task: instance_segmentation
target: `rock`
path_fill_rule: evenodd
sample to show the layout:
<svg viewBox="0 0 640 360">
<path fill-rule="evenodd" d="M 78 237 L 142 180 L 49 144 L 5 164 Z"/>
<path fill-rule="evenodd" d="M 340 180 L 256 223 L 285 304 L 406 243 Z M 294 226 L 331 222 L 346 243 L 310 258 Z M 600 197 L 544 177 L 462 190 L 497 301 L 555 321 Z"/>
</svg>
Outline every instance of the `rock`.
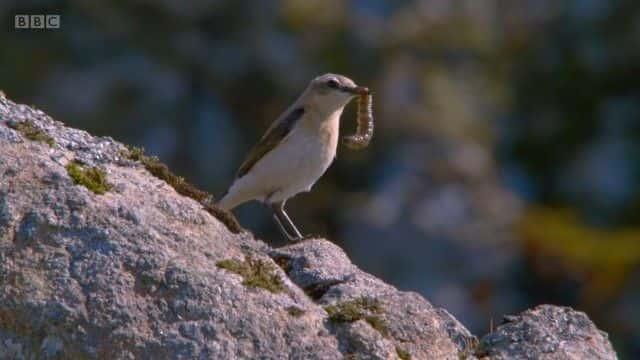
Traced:
<svg viewBox="0 0 640 360">
<path fill-rule="evenodd" d="M 478 340 L 445 309 L 437 308 L 417 294 L 398 290 L 353 265 L 342 249 L 324 239 L 312 239 L 275 249 L 240 228 L 231 216 L 205 200 L 207 195 L 183 185 L 181 178 L 158 178 L 123 145 L 111 139 L 94 137 L 84 131 L 68 128 L 41 112 L 0 97 L 0 358 L 92 358 L 136 359 L 151 358 L 202 359 L 217 358 L 312 359 L 449 359 L 472 358 Z M 609 343 L 584 315 L 563 330 L 570 332 L 549 342 L 553 354 L 577 354 L 614 355 Z M 514 351 L 536 354 L 546 351 L 546 342 L 524 336 L 515 347 L 504 347 L 502 342 L 483 342 L 482 352 L 490 356 L 520 356 Z M 543 327 L 553 336 L 554 319 L 540 318 Z M 106 182 L 99 192 L 85 181 Z M 589 349 L 586 334 L 595 334 Z M 75 175 L 73 180 L 69 173 L 72 161 Z M 505 324 L 485 340 L 507 328 Z M 574 339 L 565 344 L 559 340 Z"/>
<path fill-rule="evenodd" d="M 487 335 L 482 339 L 477 351 L 478 356 L 487 356 L 492 359 L 618 359 L 608 339 L 607 334 L 597 329 L 585 313 L 568 308 L 549 305 L 541 305 L 533 309 L 524 312 L 516 316 L 507 316 L 502 324 L 493 332 Z"/>
<path fill-rule="evenodd" d="M 401 292 L 380 280 L 362 271 L 350 262 L 345 253 L 336 245 L 322 239 L 314 239 L 272 250 L 271 255 L 283 268 L 290 279 L 304 290 L 307 295 L 317 303 L 325 307 L 333 305 L 352 304 L 357 312 L 360 299 L 375 300 L 379 311 L 363 314 L 364 321 L 344 322 L 330 321 L 332 331 L 340 334 L 341 343 L 346 353 L 367 354 L 374 357 L 389 358 L 385 354 L 396 353 L 395 347 L 400 347 L 417 359 L 429 359 L 448 358 L 456 354 L 472 353 L 476 340 L 456 319 L 443 309 L 435 308 L 419 295 L 411 292 Z M 370 347 L 362 338 L 363 327 L 367 324 L 378 333 L 380 348 Z"/>
</svg>

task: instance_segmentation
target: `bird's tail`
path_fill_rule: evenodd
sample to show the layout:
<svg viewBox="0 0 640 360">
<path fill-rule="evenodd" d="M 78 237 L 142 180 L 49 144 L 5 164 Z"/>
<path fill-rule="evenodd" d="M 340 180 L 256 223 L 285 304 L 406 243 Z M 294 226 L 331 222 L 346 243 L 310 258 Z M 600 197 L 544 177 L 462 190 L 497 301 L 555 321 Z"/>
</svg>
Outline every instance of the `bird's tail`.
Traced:
<svg viewBox="0 0 640 360">
<path fill-rule="evenodd" d="M 232 201 L 231 203 L 230 199 L 228 191 L 216 205 L 222 209 L 225 210 L 230 210 L 234 207 Z"/>
<path fill-rule="evenodd" d="M 230 191 L 228 191 L 217 204 L 217 206 L 227 211 L 232 209 L 244 202 L 245 202 L 245 200 L 238 197 L 236 192 Z"/>
</svg>

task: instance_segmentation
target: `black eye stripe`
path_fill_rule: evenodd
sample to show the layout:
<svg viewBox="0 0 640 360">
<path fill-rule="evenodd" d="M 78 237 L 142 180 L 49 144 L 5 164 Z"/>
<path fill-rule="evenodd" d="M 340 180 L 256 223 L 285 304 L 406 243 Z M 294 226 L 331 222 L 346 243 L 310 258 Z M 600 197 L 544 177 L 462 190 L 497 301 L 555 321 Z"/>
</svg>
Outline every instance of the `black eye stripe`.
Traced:
<svg viewBox="0 0 640 360">
<path fill-rule="evenodd" d="M 339 82 L 334 79 L 332 79 L 327 82 L 327 86 L 331 88 L 338 88 L 339 86 Z"/>
</svg>

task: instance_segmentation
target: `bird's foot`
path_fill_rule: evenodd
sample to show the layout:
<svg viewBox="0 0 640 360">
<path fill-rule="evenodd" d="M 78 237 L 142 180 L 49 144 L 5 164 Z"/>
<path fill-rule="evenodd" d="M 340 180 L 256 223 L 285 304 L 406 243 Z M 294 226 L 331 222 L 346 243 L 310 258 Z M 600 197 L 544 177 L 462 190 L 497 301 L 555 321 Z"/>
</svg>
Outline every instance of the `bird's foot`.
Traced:
<svg viewBox="0 0 640 360">
<path fill-rule="evenodd" d="M 317 234 L 306 234 L 308 235 L 304 235 L 297 237 L 291 237 L 287 236 L 287 240 L 291 243 L 298 243 L 304 241 L 313 239 L 317 239 L 322 238 L 322 236 Z"/>
<path fill-rule="evenodd" d="M 306 235 L 305 235 L 294 241 L 298 242 L 305 241 L 305 240 L 318 239 L 324 237 L 318 234 L 308 234 Z"/>
</svg>

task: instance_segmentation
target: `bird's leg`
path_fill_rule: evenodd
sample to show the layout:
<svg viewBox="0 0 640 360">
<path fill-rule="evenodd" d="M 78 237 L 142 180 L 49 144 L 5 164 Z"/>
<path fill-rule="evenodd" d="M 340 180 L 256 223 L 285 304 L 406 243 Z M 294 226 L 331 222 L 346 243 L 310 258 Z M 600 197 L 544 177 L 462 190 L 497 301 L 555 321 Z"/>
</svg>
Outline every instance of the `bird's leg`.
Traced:
<svg viewBox="0 0 640 360">
<path fill-rule="evenodd" d="M 273 212 L 273 217 L 279 228 L 284 235 L 291 241 L 296 241 L 302 239 L 302 235 L 301 234 L 291 220 L 284 210 L 284 206 L 285 202 L 283 200 L 282 202 L 272 203 L 270 205 Z"/>
</svg>

